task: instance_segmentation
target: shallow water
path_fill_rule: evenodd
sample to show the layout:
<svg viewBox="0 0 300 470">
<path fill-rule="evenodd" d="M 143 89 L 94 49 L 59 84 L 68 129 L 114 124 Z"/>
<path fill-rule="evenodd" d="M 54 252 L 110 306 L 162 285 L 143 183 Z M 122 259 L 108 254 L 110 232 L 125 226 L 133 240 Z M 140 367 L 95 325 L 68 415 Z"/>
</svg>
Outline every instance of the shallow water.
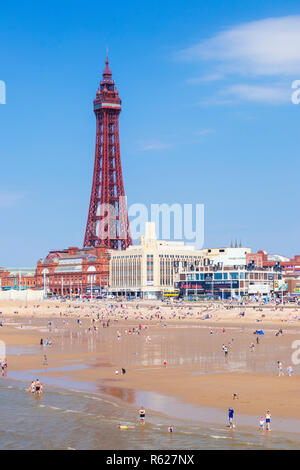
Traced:
<svg viewBox="0 0 300 470">
<path fill-rule="evenodd" d="M 84 321 L 85 326 L 79 327 L 72 320 L 66 329 L 60 320 L 56 320 L 57 328 L 45 329 L 45 320 L 37 319 L 35 327 L 39 326 L 38 336 L 43 330 L 55 341 L 51 348 L 39 346 L 39 336 L 35 345 L 7 346 L 8 362 L 10 355 L 31 354 L 41 356 L 49 351 L 49 366 L 36 369 L 17 371 L 8 370 L 9 378 L 0 378 L 0 449 L 201 449 L 300 449 L 300 423 L 292 420 L 272 419 L 272 433 L 261 433 L 257 431 L 257 417 L 237 416 L 237 429 L 229 430 L 226 426 L 227 414 L 217 410 L 196 407 L 157 393 L 136 391 L 101 384 L 100 390 L 96 383 L 79 381 L 70 377 L 69 372 L 95 366 L 119 368 L 120 356 L 126 369 L 159 366 L 166 357 L 169 366 L 195 366 L 194 374 L 208 374 L 226 372 L 250 372 L 270 374 L 277 373 L 276 364 L 278 357 L 287 364 L 290 356 L 290 342 L 298 336 L 294 332 L 276 340 L 276 348 L 273 342 L 274 332 L 269 329 L 259 345 L 252 354 L 249 347 L 253 337 L 253 328 L 229 328 L 224 335 L 215 325 L 213 335 L 209 335 L 209 328 L 196 326 L 192 329 L 180 325 L 173 328 L 154 328 L 139 335 L 125 336 L 125 326 L 114 326 L 91 333 L 86 333 L 86 326 L 91 324 L 89 319 Z M 65 361 L 62 367 L 51 367 L 51 355 L 55 353 L 93 352 L 98 359 L 79 359 Z M 23 391 L 39 375 L 46 388 L 42 397 L 37 397 Z M 137 419 L 137 409 L 143 404 L 148 412 L 146 426 L 140 426 Z M 220 346 L 231 341 L 233 345 L 230 356 L 226 361 Z M 173 434 L 167 434 L 167 428 L 172 420 L 175 430 Z M 151 345 L 145 345 L 145 336 L 150 332 L 152 340 Z M 128 430 L 118 430 L 119 423 L 131 426 Z M 117 342 L 116 335 L 118 327 L 122 334 L 122 340 Z M 167 410 L 172 419 L 161 415 Z M 97 357 L 101 351 L 105 351 L 106 356 Z M 30 320 L 25 320 L 22 325 L 29 326 Z M 43 375 L 46 370 L 53 375 Z M 295 374 L 300 372 L 295 366 Z"/>
<path fill-rule="evenodd" d="M 171 419 L 155 413 L 147 413 L 147 421 L 144 427 L 139 425 L 136 414 L 136 408 L 128 406 L 122 401 L 103 393 L 97 395 L 87 391 L 69 390 L 47 387 L 47 391 L 39 398 L 24 391 L 27 382 L 1 378 L 0 387 L 1 418 L 0 423 L 0 449 L 159 449 L 296 449 L 300 447 L 300 438 L 286 434 L 273 432 L 269 434 L 253 431 L 236 429 L 232 431 L 225 427 L 213 424 L 199 425 L 195 420 L 189 422 L 176 418 L 172 418 L 175 432 L 171 435 L 166 432 Z M 129 425 L 131 429 L 119 431 L 118 423 Z M 135 397 L 137 400 L 146 399 L 144 395 Z M 158 396 L 151 399 L 159 400 Z"/>
</svg>

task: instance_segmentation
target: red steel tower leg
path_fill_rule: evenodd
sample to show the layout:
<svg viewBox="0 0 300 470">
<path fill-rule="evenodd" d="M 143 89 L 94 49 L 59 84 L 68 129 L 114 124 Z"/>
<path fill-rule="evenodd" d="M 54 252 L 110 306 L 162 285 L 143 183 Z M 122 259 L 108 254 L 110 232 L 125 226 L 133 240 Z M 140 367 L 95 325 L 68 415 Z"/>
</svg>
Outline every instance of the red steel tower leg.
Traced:
<svg viewBox="0 0 300 470">
<path fill-rule="evenodd" d="M 103 72 L 103 79 L 100 83 L 94 102 L 94 110 L 96 117 L 96 134 L 95 157 L 92 188 L 88 217 L 84 241 L 84 247 L 103 245 L 110 249 L 125 249 L 132 244 L 123 180 L 120 151 L 119 130 L 119 115 L 121 111 L 121 103 L 115 83 L 112 79 L 112 73 L 109 67 L 108 59 L 106 59 L 106 66 Z"/>
</svg>

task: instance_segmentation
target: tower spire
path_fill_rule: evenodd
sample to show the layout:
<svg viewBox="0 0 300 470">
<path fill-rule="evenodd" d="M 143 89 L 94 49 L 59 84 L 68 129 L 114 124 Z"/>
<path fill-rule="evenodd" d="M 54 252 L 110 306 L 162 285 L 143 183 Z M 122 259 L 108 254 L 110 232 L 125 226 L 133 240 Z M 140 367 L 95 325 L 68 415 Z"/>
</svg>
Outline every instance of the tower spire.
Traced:
<svg viewBox="0 0 300 470">
<path fill-rule="evenodd" d="M 105 68 L 103 69 L 103 73 L 102 73 L 104 82 L 105 81 L 110 81 L 112 78 L 112 72 L 109 66 L 109 63 L 108 56 L 106 56 L 105 64 Z"/>
</svg>

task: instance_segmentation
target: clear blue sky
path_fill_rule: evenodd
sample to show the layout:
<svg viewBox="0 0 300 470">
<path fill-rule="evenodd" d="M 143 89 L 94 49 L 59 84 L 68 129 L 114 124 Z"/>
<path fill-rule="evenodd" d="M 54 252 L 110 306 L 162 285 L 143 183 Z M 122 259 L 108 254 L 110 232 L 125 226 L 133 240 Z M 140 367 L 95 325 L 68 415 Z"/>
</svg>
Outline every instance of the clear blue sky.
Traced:
<svg viewBox="0 0 300 470">
<path fill-rule="evenodd" d="M 205 246 L 229 245 L 236 237 L 254 250 L 263 248 L 270 252 L 292 255 L 300 252 L 299 183 L 300 158 L 299 135 L 300 105 L 291 104 L 291 82 L 300 78 L 300 6 L 297 0 L 276 1 L 172 0 L 93 2 L 52 0 L 41 2 L 7 2 L 0 7 L 0 79 L 6 82 L 8 103 L 0 106 L 0 266 L 32 266 L 51 249 L 82 245 L 91 187 L 94 154 L 95 124 L 92 104 L 104 65 L 106 44 L 109 48 L 110 64 L 123 104 L 120 120 L 121 152 L 128 203 L 205 203 Z"/>
</svg>

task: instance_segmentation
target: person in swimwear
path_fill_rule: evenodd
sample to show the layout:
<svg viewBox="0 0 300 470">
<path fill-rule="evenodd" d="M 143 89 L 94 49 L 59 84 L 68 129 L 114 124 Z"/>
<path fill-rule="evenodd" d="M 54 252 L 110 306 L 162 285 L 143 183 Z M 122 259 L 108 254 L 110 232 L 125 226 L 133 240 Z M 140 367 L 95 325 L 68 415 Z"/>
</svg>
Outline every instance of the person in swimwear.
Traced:
<svg viewBox="0 0 300 470">
<path fill-rule="evenodd" d="M 126 429 L 130 429 L 129 428 L 127 425 L 123 425 L 119 424 L 118 427 L 120 430 Z"/>
<path fill-rule="evenodd" d="M 173 425 L 170 425 L 168 429 L 169 434 L 170 433 L 173 433 Z"/>
<path fill-rule="evenodd" d="M 144 424 L 145 420 L 145 410 L 142 406 L 141 409 L 139 411 L 140 423 L 143 424 Z"/>
<path fill-rule="evenodd" d="M 271 414 L 269 410 L 268 409 L 265 416 L 266 430 L 267 431 L 271 431 L 270 425 L 271 419 Z"/>
<path fill-rule="evenodd" d="M 28 392 L 35 393 L 35 383 L 36 382 L 32 381 L 28 389 L 27 390 Z"/>
<path fill-rule="evenodd" d="M 42 386 L 38 378 L 35 382 L 35 393 L 38 394 L 42 393 Z"/>
</svg>

